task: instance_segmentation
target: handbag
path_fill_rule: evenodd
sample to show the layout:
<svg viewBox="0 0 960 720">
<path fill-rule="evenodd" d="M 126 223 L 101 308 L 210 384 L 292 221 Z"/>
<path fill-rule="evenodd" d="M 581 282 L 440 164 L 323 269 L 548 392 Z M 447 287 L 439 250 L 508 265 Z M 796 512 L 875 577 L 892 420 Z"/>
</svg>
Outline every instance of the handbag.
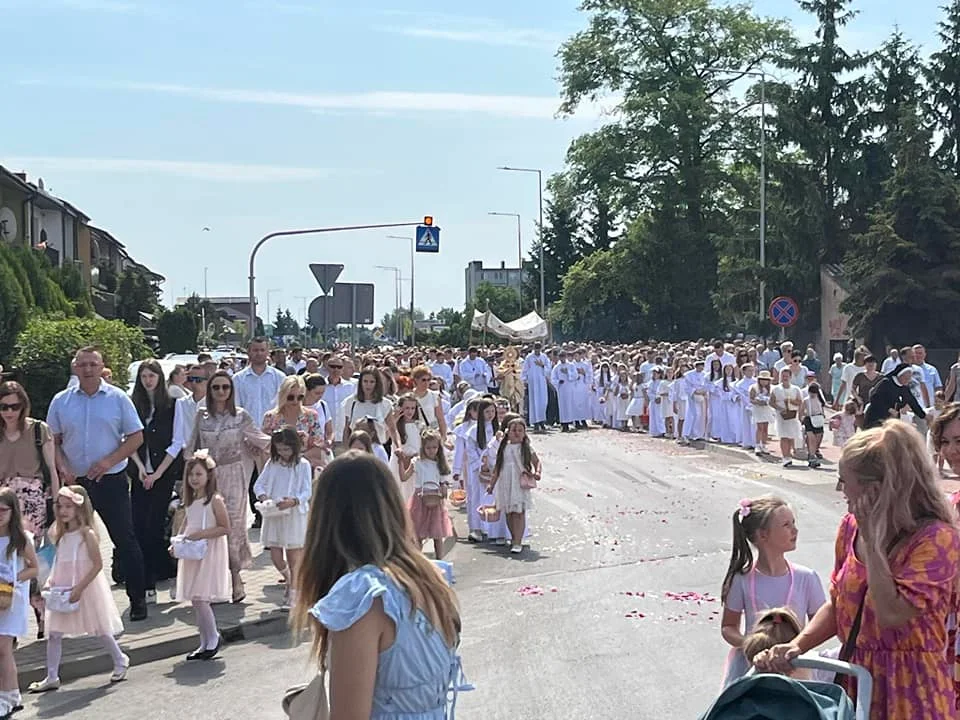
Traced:
<svg viewBox="0 0 960 720">
<path fill-rule="evenodd" d="M 41 592 L 47 610 L 53 612 L 66 614 L 76 612 L 79 607 L 79 601 L 75 602 L 70 602 L 70 595 L 72 591 L 72 587 L 67 587 L 58 586 L 51 587 Z M 77 577 L 77 567 L 79 552 L 79 544 L 74 548 L 73 565 L 72 585 L 76 585 Z"/>
<path fill-rule="evenodd" d="M 41 426 L 40 421 L 33 422 L 34 438 L 34 443 L 37 453 L 42 481 L 42 485 L 45 496 L 45 525 L 44 530 L 52 526 L 55 520 L 54 502 L 51 494 L 49 494 L 51 485 L 51 473 L 43 454 L 43 443 L 41 433 Z"/>
<path fill-rule="evenodd" d="M 440 506 L 444 499 L 442 486 L 435 482 L 429 481 L 423 484 L 425 485 L 419 490 L 421 503 L 427 508 L 434 508 Z"/>
<path fill-rule="evenodd" d="M 289 515 L 292 508 L 279 509 L 274 501 L 268 498 L 266 501 L 254 503 L 256 508 L 264 518 L 273 517 L 279 517 Z"/>
<path fill-rule="evenodd" d="M 171 538 L 171 545 L 174 557 L 184 560 L 202 560 L 206 553 L 208 546 L 208 539 L 190 540 L 183 535 L 178 535 Z M 201 531 L 206 530 L 206 512 L 204 509 L 201 525 Z"/>
<path fill-rule="evenodd" d="M 325 683 L 325 673 L 321 672 L 311 682 L 292 686 L 285 691 L 281 704 L 282 709 L 290 720 L 329 720 L 329 707 Z"/>
<path fill-rule="evenodd" d="M 785 410 L 780 413 L 782 419 L 787 420 L 791 420 L 796 419 L 797 415 L 797 410 Z"/>
<path fill-rule="evenodd" d="M 816 429 L 823 428 L 825 423 L 825 418 L 821 413 L 816 415 L 810 415 L 809 417 L 811 426 Z"/>
<path fill-rule="evenodd" d="M 537 479 L 533 474 L 525 470 L 521 474 L 519 484 L 522 489 L 537 489 Z"/>
</svg>

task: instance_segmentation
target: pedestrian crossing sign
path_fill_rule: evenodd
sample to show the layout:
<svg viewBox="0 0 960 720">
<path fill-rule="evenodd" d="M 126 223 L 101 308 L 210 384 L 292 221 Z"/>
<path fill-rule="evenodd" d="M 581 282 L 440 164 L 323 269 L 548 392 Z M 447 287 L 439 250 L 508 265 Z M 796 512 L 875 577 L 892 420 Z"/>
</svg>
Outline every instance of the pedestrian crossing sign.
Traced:
<svg viewBox="0 0 960 720">
<path fill-rule="evenodd" d="M 440 228 L 436 226 L 421 225 L 416 228 L 416 252 L 439 253 Z"/>
</svg>

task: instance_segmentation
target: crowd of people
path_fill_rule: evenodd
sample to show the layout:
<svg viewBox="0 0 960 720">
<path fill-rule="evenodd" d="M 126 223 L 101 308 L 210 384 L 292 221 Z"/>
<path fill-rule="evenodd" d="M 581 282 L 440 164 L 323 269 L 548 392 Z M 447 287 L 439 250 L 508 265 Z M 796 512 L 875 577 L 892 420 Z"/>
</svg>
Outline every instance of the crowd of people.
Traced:
<svg viewBox="0 0 960 720">
<path fill-rule="evenodd" d="M 502 546 L 507 557 L 525 553 L 533 493 L 544 470 L 532 443 L 552 425 L 567 433 L 598 426 L 684 442 L 710 441 L 741 446 L 765 456 L 774 437 L 785 467 L 799 456 L 817 468 L 825 426 L 844 449 L 839 470 L 851 508 L 838 540 L 838 569 L 850 553 L 869 563 L 832 580 L 829 601 L 814 573 L 784 560 L 797 538 L 792 510 L 778 498 L 744 501 L 734 515 L 734 556 L 724 587 L 724 638 L 734 647 L 727 680 L 738 677 L 751 659 L 773 669 L 794 651 L 747 641 L 753 629 L 777 624 L 760 610 L 782 607 L 800 633 L 791 648 L 807 649 L 823 642 L 829 625 L 841 639 L 849 639 L 850 599 L 870 581 L 865 617 L 899 608 L 902 623 L 920 622 L 897 593 L 870 574 L 907 572 L 912 553 L 943 546 L 942 578 L 955 577 L 954 512 L 936 500 L 930 455 L 960 469 L 960 406 L 953 368 L 946 389 L 919 345 L 888 352 L 886 373 L 865 347 L 823 368 L 812 346 L 801 353 L 790 342 L 640 343 L 627 346 L 583 345 L 453 349 L 383 348 L 364 353 L 272 349 L 266 339 L 254 338 L 246 347 L 246 362 L 204 354 L 166 377 L 157 360 L 140 362 L 129 394 L 113 385 L 97 348 L 81 348 L 71 362 L 71 383 L 51 401 L 46 422 L 31 417 L 28 387 L 12 381 L 0 385 L 0 483 L 0 537 L 11 549 L 0 564 L 0 717 L 20 706 L 12 641 L 24 635 L 30 606 L 47 645 L 47 677 L 29 688 L 37 693 L 57 689 L 63 636 L 99 635 L 115 663 L 111 681 L 124 681 L 129 661 L 115 640 L 123 625 L 105 576 L 93 517 L 97 513 L 114 546 L 111 573 L 130 599 L 129 622 L 142 621 L 167 580 L 171 599 L 193 605 L 201 642 L 188 660 L 215 658 L 222 644 L 211 605 L 246 600 L 243 574 L 254 558 L 248 530 L 256 528 L 286 590 L 282 603 L 306 626 L 318 621 L 317 647 L 323 668 L 328 647 L 364 616 L 365 598 L 384 596 L 381 620 L 397 644 L 409 638 L 392 619 L 411 602 L 444 632 L 435 654 L 442 688 L 466 689 L 456 652 L 459 618 L 421 551 L 428 540 L 439 562 L 455 533 L 450 511 L 465 510 L 469 542 Z M 5 578 L 22 601 L 4 609 Z M 926 617 L 923 637 L 939 643 L 939 629 Z M 916 465 L 910 474 L 894 474 L 906 457 Z M 909 513 L 892 500 L 916 498 Z M 344 519 L 336 508 L 363 507 Z M 935 520 L 945 524 L 922 534 L 919 530 Z M 387 527 L 396 538 L 383 538 L 374 528 Z M 364 482 L 347 482 L 351 471 L 367 478 Z M 940 671 L 931 660 L 920 672 Z M 345 559 L 326 557 L 335 546 Z M 862 548 L 856 543 L 898 542 Z"/>
</svg>

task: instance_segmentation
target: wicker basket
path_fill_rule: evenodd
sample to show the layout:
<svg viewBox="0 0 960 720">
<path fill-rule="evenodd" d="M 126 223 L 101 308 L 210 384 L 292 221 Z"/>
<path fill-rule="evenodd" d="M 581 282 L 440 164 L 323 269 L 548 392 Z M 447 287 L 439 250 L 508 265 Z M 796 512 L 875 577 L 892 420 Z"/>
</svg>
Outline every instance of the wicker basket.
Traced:
<svg viewBox="0 0 960 720">
<path fill-rule="evenodd" d="M 499 521 L 501 516 L 501 512 L 495 505 L 483 505 L 478 508 L 479 514 L 484 521 L 490 523 L 495 523 Z"/>
<path fill-rule="evenodd" d="M 455 508 L 461 508 L 465 506 L 466 502 L 466 492 L 461 489 L 455 489 L 450 492 L 449 499 L 451 505 Z"/>
</svg>

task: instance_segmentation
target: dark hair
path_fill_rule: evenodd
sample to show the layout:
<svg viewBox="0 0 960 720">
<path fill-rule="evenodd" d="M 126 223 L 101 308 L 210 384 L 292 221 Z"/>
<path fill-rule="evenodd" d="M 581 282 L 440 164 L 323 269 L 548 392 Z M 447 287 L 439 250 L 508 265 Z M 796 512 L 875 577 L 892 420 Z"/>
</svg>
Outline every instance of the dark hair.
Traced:
<svg viewBox="0 0 960 720">
<path fill-rule="evenodd" d="M 168 392 L 166 381 L 163 370 L 159 362 L 154 359 L 148 359 L 141 362 L 137 369 L 134 387 L 131 395 L 131 399 L 137 411 L 141 421 L 145 422 L 152 412 L 156 414 L 171 407 L 173 401 Z M 142 382 L 142 373 L 144 369 L 158 376 L 158 384 L 151 397 Z"/>
<path fill-rule="evenodd" d="M 486 434 L 486 422 L 484 418 L 485 410 L 489 407 L 495 408 L 495 402 L 486 398 L 482 398 L 478 399 L 477 416 L 476 440 L 481 452 L 485 449 L 490 439 Z M 494 433 L 498 430 L 498 424 L 495 414 L 491 424 Z"/>
<path fill-rule="evenodd" d="M 22 406 L 19 414 L 18 425 L 20 432 L 26 431 L 26 419 L 29 415 L 31 410 L 31 405 L 30 400 L 24 388 L 17 381 L 10 381 L 0 384 L 0 400 L 5 397 L 11 395 L 16 395 Z M 3 436 L 0 432 L 0 441 Z"/>
<path fill-rule="evenodd" d="M 361 370 L 357 381 L 356 392 L 356 399 L 360 402 L 365 402 L 378 403 L 382 401 L 384 396 L 384 387 L 383 378 L 379 370 L 372 366 L 366 366 Z M 374 377 L 375 383 L 371 398 L 367 398 L 363 390 L 363 380 L 366 375 Z"/>
<path fill-rule="evenodd" d="M 532 473 L 538 461 L 536 455 L 533 451 L 530 443 L 529 434 L 525 434 L 524 439 L 521 444 L 521 460 L 524 470 Z M 498 449 L 494 469 L 494 476 L 499 476 L 504 464 L 505 448 L 509 443 L 508 438 L 504 436 Z M 504 424 L 507 431 L 509 427 L 515 424 L 522 424 L 525 429 L 526 424 L 522 417 L 516 416 L 512 417 L 508 416 L 504 418 Z"/>
<path fill-rule="evenodd" d="M 353 430 L 348 437 L 347 446 L 349 450 L 354 442 L 359 442 L 363 444 L 366 452 L 372 454 L 373 452 L 373 443 L 370 434 L 363 430 Z"/>
<path fill-rule="evenodd" d="M 15 551 L 22 555 L 27 543 L 27 536 L 24 529 L 19 500 L 15 492 L 9 488 L 0 488 L 0 503 L 9 506 L 11 513 L 8 529 L 9 535 L 9 542 L 6 551 L 6 556 L 9 561 Z"/>
<path fill-rule="evenodd" d="M 224 408 L 227 414 L 234 416 L 237 414 L 235 386 L 232 378 L 230 374 L 224 370 L 218 370 L 211 375 L 208 381 L 208 392 L 207 409 L 213 414 L 212 406 L 213 395 L 212 386 L 214 385 L 217 378 L 222 378 L 227 380 L 230 386 L 230 394 L 224 404 Z"/>
<path fill-rule="evenodd" d="M 711 362 L 710 371 L 710 382 L 714 381 L 723 377 L 723 364 L 718 358 L 714 358 Z M 715 367 L 719 366 L 719 371 L 716 375 Z"/>
<path fill-rule="evenodd" d="M 319 387 L 327 385 L 326 379 L 320 373 L 313 373 L 308 375 L 304 378 L 305 386 L 307 391 L 311 391 Z"/>
<path fill-rule="evenodd" d="M 203 467 L 207 475 L 206 495 L 204 501 L 205 505 L 210 503 L 213 497 L 217 492 L 215 468 L 208 468 L 205 460 L 191 457 L 187 459 L 184 468 L 183 497 L 185 506 L 191 505 L 195 499 L 194 490 L 190 485 L 188 480 L 189 474 L 193 467 L 198 465 Z"/>
<path fill-rule="evenodd" d="M 293 456 L 290 461 L 290 465 L 295 466 L 299 463 L 302 455 L 302 450 L 300 436 L 294 428 L 290 427 L 283 427 L 273 432 L 271 436 L 270 451 L 271 460 L 275 463 L 285 463 L 277 451 L 277 445 L 283 445 L 293 449 Z"/>
<path fill-rule="evenodd" d="M 451 472 L 449 464 L 444 451 L 443 440 L 438 431 L 426 427 L 421 433 L 420 437 L 421 443 L 421 452 L 420 457 L 424 459 L 431 460 L 423 455 L 422 450 L 423 445 L 429 441 L 438 443 L 438 451 L 435 461 L 439 472 L 441 476 L 450 475 Z"/>
<path fill-rule="evenodd" d="M 247 344 L 248 350 L 252 345 L 257 344 L 269 344 L 268 338 L 261 336 L 254 336 Z"/>
<path fill-rule="evenodd" d="M 782 507 L 787 507 L 787 502 L 770 494 L 756 499 L 740 502 L 748 504 L 744 507 L 738 507 L 732 515 L 733 529 L 733 543 L 730 563 L 721 589 L 721 601 L 725 602 L 735 576 L 745 574 L 752 570 L 754 561 L 751 544 L 756 542 L 757 533 L 761 530 L 767 529 L 774 513 Z M 741 518 L 741 512 L 747 509 L 747 514 Z"/>
<path fill-rule="evenodd" d="M 417 415 L 414 417 L 419 421 L 418 417 L 423 415 L 422 409 L 416 396 L 411 393 L 406 393 L 397 400 L 397 407 L 402 408 L 403 404 L 409 402 L 415 403 L 417 407 Z M 406 427 L 406 423 L 401 416 L 396 425 L 401 444 L 405 444 L 408 441 Z"/>
</svg>

